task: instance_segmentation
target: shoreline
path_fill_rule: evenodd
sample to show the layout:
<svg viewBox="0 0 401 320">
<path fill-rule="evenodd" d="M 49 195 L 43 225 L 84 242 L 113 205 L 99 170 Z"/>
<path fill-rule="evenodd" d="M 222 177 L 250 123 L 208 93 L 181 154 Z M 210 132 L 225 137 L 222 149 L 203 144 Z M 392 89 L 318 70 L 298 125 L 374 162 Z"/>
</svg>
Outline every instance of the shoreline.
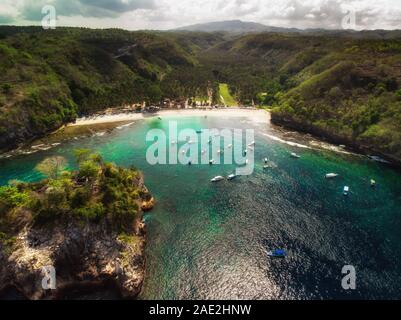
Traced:
<svg viewBox="0 0 401 320">
<path fill-rule="evenodd" d="M 41 151 L 46 151 L 72 139 L 78 139 L 95 135 L 100 135 L 104 132 L 112 131 L 118 125 L 124 126 L 129 125 L 137 121 L 160 117 L 191 117 L 196 116 L 205 117 L 230 117 L 247 118 L 257 123 L 270 124 L 271 120 L 270 112 L 264 109 L 232 107 L 233 108 L 205 109 L 165 109 L 154 112 L 145 113 L 123 112 L 117 108 L 113 109 L 111 114 L 95 114 L 91 116 L 79 118 L 74 122 L 66 124 L 42 137 L 37 137 L 28 141 L 19 147 L 8 150 L 4 150 L 0 151 L 0 160 L 4 159 L 8 159 L 14 156 L 25 155 L 29 155 Z M 69 132 L 65 138 L 59 138 L 58 135 L 64 135 L 67 130 Z"/>
<path fill-rule="evenodd" d="M 281 121 L 272 115 L 270 111 L 263 109 L 234 107 L 230 108 L 208 109 L 164 109 L 153 112 L 146 113 L 122 112 L 117 108 L 112 110 L 111 114 L 95 114 L 91 116 L 79 118 L 73 123 L 66 124 L 43 138 L 39 138 L 29 142 L 22 147 L 4 153 L 0 153 L 0 159 L 6 159 L 18 155 L 30 154 L 50 149 L 62 143 L 71 139 L 78 139 L 90 136 L 96 135 L 100 136 L 114 129 L 117 125 L 126 126 L 138 121 L 160 117 L 192 117 L 196 116 L 203 117 L 230 117 L 247 118 L 256 123 L 269 125 L 286 130 L 293 130 L 297 133 L 302 134 L 307 134 L 313 137 L 318 141 L 332 145 L 332 147 L 326 147 L 318 146 L 316 149 L 329 150 L 338 153 L 368 157 L 375 153 L 380 158 L 388 161 L 387 165 L 399 170 L 401 167 L 401 162 L 366 147 L 358 146 L 348 141 L 333 139 L 329 136 L 320 134 L 298 126 L 294 126 L 289 123 Z M 56 137 L 59 132 L 62 136 L 67 131 L 71 136 L 61 140 Z M 311 149 L 315 149 L 314 145 L 307 143 Z M 341 147 L 341 143 L 347 146 L 345 148 Z M 37 147 L 33 144 L 39 144 Z M 294 145 L 293 141 L 290 145 Z"/>
<path fill-rule="evenodd" d="M 213 109 L 209 110 L 189 109 L 173 109 L 161 110 L 154 113 L 119 113 L 108 115 L 96 115 L 89 117 L 84 117 L 77 119 L 75 123 L 67 124 L 66 127 L 72 127 L 92 125 L 108 123 L 142 120 L 160 116 L 180 117 L 203 116 L 225 116 L 229 113 L 230 117 L 244 117 L 251 118 L 257 122 L 270 123 L 270 112 L 262 109 L 228 108 L 226 109 Z"/>
<path fill-rule="evenodd" d="M 369 158 L 373 161 L 389 166 L 397 170 L 401 170 L 401 160 L 396 157 L 382 152 L 374 148 L 374 147 L 361 144 L 344 137 L 332 135 L 309 125 L 304 124 L 300 124 L 296 122 L 281 118 L 274 115 L 271 118 L 271 124 L 278 126 L 282 128 L 290 130 L 294 130 L 299 133 L 309 134 L 315 137 L 319 140 L 327 142 L 334 145 L 345 145 L 347 149 L 352 153 L 361 155 Z"/>
</svg>

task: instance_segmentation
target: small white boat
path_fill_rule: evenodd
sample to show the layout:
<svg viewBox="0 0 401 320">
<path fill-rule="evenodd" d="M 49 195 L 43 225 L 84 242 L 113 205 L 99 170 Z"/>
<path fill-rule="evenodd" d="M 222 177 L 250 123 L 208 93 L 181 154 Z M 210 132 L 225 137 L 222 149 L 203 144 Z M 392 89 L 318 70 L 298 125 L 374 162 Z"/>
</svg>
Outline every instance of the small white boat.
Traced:
<svg viewBox="0 0 401 320">
<path fill-rule="evenodd" d="M 230 144 L 229 143 L 228 148 L 232 148 L 232 144 Z"/>
<path fill-rule="evenodd" d="M 224 177 L 220 176 L 218 176 L 214 177 L 212 180 L 211 178 L 211 182 L 218 182 L 224 180 Z"/>
<path fill-rule="evenodd" d="M 268 158 L 265 158 L 264 161 L 265 164 L 269 163 L 268 162 Z"/>
<path fill-rule="evenodd" d="M 190 140 L 186 143 L 190 144 L 194 144 L 195 142 L 191 140 Z"/>
<path fill-rule="evenodd" d="M 325 175 L 326 179 L 332 179 L 338 177 L 339 175 L 335 173 L 330 173 Z"/>
<path fill-rule="evenodd" d="M 203 156 L 206 152 L 206 150 L 202 150 L 201 154 L 202 153 Z"/>
<path fill-rule="evenodd" d="M 291 157 L 294 158 L 298 159 L 302 157 L 301 156 L 295 153 L 291 153 Z"/>
<path fill-rule="evenodd" d="M 174 145 L 178 143 L 174 140 L 172 141 L 171 142 L 172 145 Z"/>
<path fill-rule="evenodd" d="M 210 165 L 214 164 L 214 159 L 211 159 L 209 162 Z"/>
<path fill-rule="evenodd" d="M 217 154 L 221 154 L 223 152 L 220 150 L 221 149 L 217 150 Z"/>
<path fill-rule="evenodd" d="M 244 155 L 247 155 L 247 151 L 248 152 L 246 148 L 244 151 Z"/>
<path fill-rule="evenodd" d="M 376 185 L 376 181 L 373 179 L 372 178 L 370 182 L 372 187 L 375 187 Z"/>
<path fill-rule="evenodd" d="M 236 175 L 234 174 L 230 174 L 227 178 L 228 180 L 232 180 L 236 178 Z"/>
<path fill-rule="evenodd" d="M 344 196 L 348 196 L 348 195 L 350 191 L 350 189 L 347 185 L 346 187 L 345 185 L 344 190 L 343 192 Z"/>
<path fill-rule="evenodd" d="M 245 164 L 248 165 L 249 164 L 249 160 L 247 159 L 246 158 Z"/>
<path fill-rule="evenodd" d="M 254 141 L 249 144 L 247 145 L 250 146 L 254 146 L 255 145 L 255 141 Z"/>
<path fill-rule="evenodd" d="M 368 156 L 371 160 L 381 163 L 386 164 L 390 164 L 390 162 L 378 156 Z"/>
<path fill-rule="evenodd" d="M 186 150 L 182 150 L 182 154 L 186 154 L 188 152 Z"/>
</svg>

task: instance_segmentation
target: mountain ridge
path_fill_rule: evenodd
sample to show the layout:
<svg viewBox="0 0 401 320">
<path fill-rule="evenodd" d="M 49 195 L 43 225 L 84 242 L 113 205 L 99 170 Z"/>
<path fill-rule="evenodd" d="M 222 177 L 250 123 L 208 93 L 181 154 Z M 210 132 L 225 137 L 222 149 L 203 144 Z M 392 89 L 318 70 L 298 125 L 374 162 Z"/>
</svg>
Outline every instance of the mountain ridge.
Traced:
<svg viewBox="0 0 401 320">
<path fill-rule="evenodd" d="M 268 32 L 301 32 L 301 29 L 291 28 L 285 28 L 272 26 L 268 26 L 260 23 L 243 21 L 241 20 L 227 20 L 223 21 L 217 21 L 206 23 L 202 23 L 185 26 L 176 28 L 169 31 L 177 31 L 210 32 L 219 32 L 242 33 Z"/>
<path fill-rule="evenodd" d="M 312 28 L 303 29 L 288 27 L 280 27 L 267 25 L 260 23 L 237 20 L 226 20 L 224 21 L 214 21 L 212 22 L 189 25 L 169 30 L 171 32 L 183 31 L 190 32 L 208 32 L 206 33 L 223 32 L 233 34 L 262 33 L 292 33 L 305 35 L 324 36 L 323 35 L 355 38 L 384 39 L 394 39 L 401 38 L 401 30 L 397 29 L 393 30 L 385 30 L 381 29 L 371 30 L 332 29 Z"/>
</svg>

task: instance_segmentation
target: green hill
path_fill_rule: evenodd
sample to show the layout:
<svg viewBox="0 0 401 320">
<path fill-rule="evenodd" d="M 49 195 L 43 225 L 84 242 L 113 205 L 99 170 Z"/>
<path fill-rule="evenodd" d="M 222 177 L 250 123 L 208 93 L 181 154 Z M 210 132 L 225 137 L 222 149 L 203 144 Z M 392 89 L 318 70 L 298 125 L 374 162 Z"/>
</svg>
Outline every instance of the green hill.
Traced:
<svg viewBox="0 0 401 320">
<path fill-rule="evenodd" d="M 376 152 L 397 160 L 401 159 L 401 39 L 388 40 L 356 39 L 337 37 L 328 37 L 270 34 L 257 34 L 244 36 L 226 41 L 208 50 L 208 55 L 203 58 L 208 63 L 214 65 L 215 71 L 221 81 L 229 83 L 233 93 L 242 103 L 250 103 L 252 98 L 259 104 L 273 107 L 272 120 L 279 124 L 314 133 L 340 143 L 351 145 L 370 152 Z"/>
<path fill-rule="evenodd" d="M 232 97 L 228 84 L 222 83 L 220 83 L 219 86 L 219 91 L 221 103 L 225 105 L 230 107 L 233 106 L 237 106 L 238 104 L 236 100 Z"/>
</svg>

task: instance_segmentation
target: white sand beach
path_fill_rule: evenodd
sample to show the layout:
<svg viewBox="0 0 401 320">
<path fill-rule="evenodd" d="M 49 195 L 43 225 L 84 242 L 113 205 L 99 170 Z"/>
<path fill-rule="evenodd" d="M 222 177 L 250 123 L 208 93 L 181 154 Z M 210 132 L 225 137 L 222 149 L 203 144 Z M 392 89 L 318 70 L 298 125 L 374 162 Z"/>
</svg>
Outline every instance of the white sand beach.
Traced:
<svg viewBox="0 0 401 320">
<path fill-rule="evenodd" d="M 263 123 L 270 123 L 270 113 L 264 110 L 253 109 L 226 108 L 228 109 L 199 110 L 194 109 L 172 110 L 162 110 L 156 113 L 149 114 L 135 113 L 125 113 L 110 115 L 103 115 L 80 118 L 74 123 L 67 126 L 84 126 L 97 124 L 119 122 L 140 120 L 152 117 L 165 117 L 172 116 L 170 117 L 183 116 L 200 116 L 223 117 L 237 117 L 248 118 L 256 122 Z"/>
</svg>

